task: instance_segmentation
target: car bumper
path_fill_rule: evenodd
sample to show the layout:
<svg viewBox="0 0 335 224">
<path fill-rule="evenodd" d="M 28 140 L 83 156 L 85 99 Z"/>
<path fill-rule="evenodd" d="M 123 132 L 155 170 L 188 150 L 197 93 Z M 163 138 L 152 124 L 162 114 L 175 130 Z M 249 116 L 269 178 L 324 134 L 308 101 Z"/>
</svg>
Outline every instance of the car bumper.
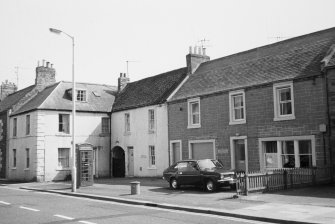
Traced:
<svg viewBox="0 0 335 224">
<path fill-rule="evenodd" d="M 229 185 L 227 184 L 231 185 L 236 183 L 237 182 L 236 179 L 230 178 L 224 178 L 226 179 L 221 179 L 217 181 L 218 183 L 224 185 Z"/>
</svg>

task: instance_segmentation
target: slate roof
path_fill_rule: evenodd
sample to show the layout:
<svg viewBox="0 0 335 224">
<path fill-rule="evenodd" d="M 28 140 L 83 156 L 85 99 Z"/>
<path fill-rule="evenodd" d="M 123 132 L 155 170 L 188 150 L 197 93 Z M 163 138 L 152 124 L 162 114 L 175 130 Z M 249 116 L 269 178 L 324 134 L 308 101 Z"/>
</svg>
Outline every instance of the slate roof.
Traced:
<svg viewBox="0 0 335 224">
<path fill-rule="evenodd" d="M 113 112 L 125 110 L 153 105 L 164 103 L 169 96 L 174 91 L 187 75 L 187 67 L 182 68 L 171 71 L 154 76 L 143 79 L 138 81 L 129 83 L 117 97 L 113 106 Z"/>
<path fill-rule="evenodd" d="M 32 85 L 13 93 L 4 98 L 3 101 L 0 102 L 0 112 L 7 111 L 5 110 L 11 109 L 11 107 L 18 103 L 20 99 L 21 99 L 28 93 L 34 89 L 35 85 Z"/>
<path fill-rule="evenodd" d="M 15 115 L 37 109 L 48 110 L 72 110 L 72 101 L 71 96 L 66 91 L 72 89 L 72 83 L 62 81 L 49 86 L 39 93 L 19 109 L 11 115 Z M 76 83 L 76 89 L 81 89 L 86 91 L 87 102 L 76 102 L 76 111 L 95 112 L 110 112 L 115 99 L 116 87 L 105 85 L 96 84 L 80 83 Z"/>
<path fill-rule="evenodd" d="M 194 74 L 191 74 L 189 78 L 172 98 L 171 101 L 179 100 L 194 97 L 253 86 L 258 85 L 310 76 L 319 75 L 321 72 L 320 62 L 325 56 L 331 45 L 335 43 L 335 28 L 329 29 L 286 40 L 269 45 L 206 62 L 201 64 Z"/>
</svg>

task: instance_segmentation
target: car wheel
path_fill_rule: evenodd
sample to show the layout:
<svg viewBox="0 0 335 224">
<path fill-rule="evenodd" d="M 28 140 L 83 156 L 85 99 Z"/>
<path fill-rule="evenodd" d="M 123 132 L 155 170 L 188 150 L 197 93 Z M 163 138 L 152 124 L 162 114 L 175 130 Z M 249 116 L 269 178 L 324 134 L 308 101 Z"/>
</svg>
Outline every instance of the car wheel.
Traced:
<svg viewBox="0 0 335 224">
<path fill-rule="evenodd" d="M 213 181 L 209 179 L 209 180 L 206 181 L 205 186 L 206 191 L 210 192 L 214 192 L 216 190 L 216 186 L 214 182 Z"/>
<path fill-rule="evenodd" d="M 176 190 L 174 189 L 178 189 L 180 187 L 176 179 L 174 178 L 173 177 L 170 181 L 170 188 Z"/>
</svg>

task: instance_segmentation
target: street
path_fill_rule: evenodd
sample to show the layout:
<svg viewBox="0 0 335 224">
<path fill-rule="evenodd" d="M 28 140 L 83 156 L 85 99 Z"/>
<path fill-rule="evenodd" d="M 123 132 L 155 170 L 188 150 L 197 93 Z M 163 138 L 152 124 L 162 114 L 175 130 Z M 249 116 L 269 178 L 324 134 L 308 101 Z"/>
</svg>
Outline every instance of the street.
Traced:
<svg viewBox="0 0 335 224">
<path fill-rule="evenodd" d="M 153 223 L 157 224 L 172 223 L 178 224 L 193 223 L 204 223 L 208 224 L 215 223 L 261 223 L 258 222 L 234 218 L 211 215 L 190 213 L 178 211 L 172 211 L 163 209 L 131 205 L 80 198 L 75 198 L 67 196 L 63 196 L 46 193 L 36 192 L 6 187 L 0 187 L 0 210 L 1 224 L 38 223 L 83 223 L 87 224 L 110 223 L 135 223 L 139 224 L 144 223 L 148 224 Z"/>
</svg>

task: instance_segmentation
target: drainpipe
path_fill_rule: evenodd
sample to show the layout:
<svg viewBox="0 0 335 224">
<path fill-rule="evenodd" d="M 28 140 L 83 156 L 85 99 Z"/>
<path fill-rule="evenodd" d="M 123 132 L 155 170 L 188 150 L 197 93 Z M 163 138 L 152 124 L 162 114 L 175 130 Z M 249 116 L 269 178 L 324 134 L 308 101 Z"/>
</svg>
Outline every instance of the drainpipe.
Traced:
<svg viewBox="0 0 335 224">
<path fill-rule="evenodd" d="M 324 70 L 325 80 L 326 101 L 327 109 L 328 129 L 328 139 L 329 143 L 328 147 L 329 151 L 329 155 L 330 159 L 329 158 L 330 166 L 330 171 L 331 179 L 331 183 L 333 183 L 333 172 L 334 168 L 332 151 L 331 140 L 331 119 L 330 114 L 329 97 L 328 79 L 328 70 L 326 67 Z"/>
</svg>

